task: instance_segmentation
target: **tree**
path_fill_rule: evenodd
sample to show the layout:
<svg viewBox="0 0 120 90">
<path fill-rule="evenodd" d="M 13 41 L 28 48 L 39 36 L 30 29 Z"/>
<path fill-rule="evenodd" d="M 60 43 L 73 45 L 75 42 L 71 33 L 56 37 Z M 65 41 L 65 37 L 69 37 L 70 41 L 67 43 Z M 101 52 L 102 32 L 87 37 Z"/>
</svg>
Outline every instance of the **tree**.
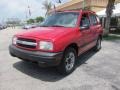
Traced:
<svg viewBox="0 0 120 90">
<path fill-rule="evenodd" d="M 61 3 L 61 0 L 59 0 L 59 3 Z"/>
<path fill-rule="evenodd" d="M 30 24 L 35 22 L 34 19 L 31 19 L 27 20 L 27 23 Z"/>
<path fill-rule="evenodd" d="M 63 0 L 53 0 L 55 4 L 56 3 L 62 3 Z"/>
<path fill-rule="evenodd" d="M 105 33 L 104 33 L 106 37 L 109 33 L 110 26 L 111 18 L 113 11 L 115 0 L 108 0 L 108 4 L 106 8 L 106 20 L 105 29 Z"/>
<path fill-rule="evenodd" d="M 45 21 L 43 20 L 45 19 L 41 16 L 37 17 L 35 18 L 37 19 L 35 19 L 37 23 Z"/>
<path fill-rule="evenodd" d="M 47 2 L 49 1 L 47 0 L 43 3 L 44 9 L 46 9 L 46 13 L 45 16 L 48 14 L 49 10 L 53 9 L 52 8 L 52 3 L 51 2 Z"/>
</svg>

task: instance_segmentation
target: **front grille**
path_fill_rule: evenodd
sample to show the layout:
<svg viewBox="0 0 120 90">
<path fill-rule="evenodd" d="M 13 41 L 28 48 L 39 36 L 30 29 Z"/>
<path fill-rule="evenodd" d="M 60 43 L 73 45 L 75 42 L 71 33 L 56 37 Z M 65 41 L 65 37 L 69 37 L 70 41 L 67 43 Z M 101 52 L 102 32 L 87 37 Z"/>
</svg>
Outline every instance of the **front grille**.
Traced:
<svg viewBox="0 0 120 90">
<path fill-rule="evenodd" d="M 32 42 L 36 43 L 36 40 L 32 39 L 22 38 L 18 38 L 18 40 L 25 41 Z"/>
<path fill-rule="evenodd" d="M 18 46 L 30 49 L 35 49 L 37 45 L 36 40 L 32 39 L 20 38 L 18 38 L 16 44 L 17 42 L 17 46 Z"/>
</svg>

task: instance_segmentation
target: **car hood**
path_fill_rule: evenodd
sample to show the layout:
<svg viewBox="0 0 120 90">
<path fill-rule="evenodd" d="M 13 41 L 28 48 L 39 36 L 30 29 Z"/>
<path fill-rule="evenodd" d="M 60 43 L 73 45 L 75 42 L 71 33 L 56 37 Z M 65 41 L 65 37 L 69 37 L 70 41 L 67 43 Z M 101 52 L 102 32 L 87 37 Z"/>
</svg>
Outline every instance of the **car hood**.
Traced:
<svg viewBox="0 0 120 90">
<path fill-rule="evenodd" d="M 52 39 L 54 39 L 58 37 L 60 37 L 69 33 L 74 30 L 74 28 L 70 28 L 60 27 L 36 27 L 38 28 L 30 29 L 27 31 L 22 32 L 16 35 L 26 37 L 32 37 L 40 39 L 49 39 L 47 40 Z"/>
</svg>

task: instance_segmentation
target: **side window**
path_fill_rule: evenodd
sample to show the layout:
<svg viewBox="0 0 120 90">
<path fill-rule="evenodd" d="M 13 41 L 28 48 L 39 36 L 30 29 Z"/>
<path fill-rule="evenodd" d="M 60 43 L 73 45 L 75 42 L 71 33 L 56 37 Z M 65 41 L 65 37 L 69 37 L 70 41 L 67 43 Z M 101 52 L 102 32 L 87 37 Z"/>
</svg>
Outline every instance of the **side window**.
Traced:
<svg viewBox="0 0 120 90">
<path fill-rule="evenodd" d="M 87 26 L 85 25 L 90 26 L 90 22 L 89 19 L 88 14 L 83 14 L 81 19 L 80 26 L 80 27 Z"/>
<path fill-rule="evenodd" d="M 90 14 L 90 17 L 91 25 L 97 25 L 98 23 L 98 19 L 94 14 Z"/>
</svg>

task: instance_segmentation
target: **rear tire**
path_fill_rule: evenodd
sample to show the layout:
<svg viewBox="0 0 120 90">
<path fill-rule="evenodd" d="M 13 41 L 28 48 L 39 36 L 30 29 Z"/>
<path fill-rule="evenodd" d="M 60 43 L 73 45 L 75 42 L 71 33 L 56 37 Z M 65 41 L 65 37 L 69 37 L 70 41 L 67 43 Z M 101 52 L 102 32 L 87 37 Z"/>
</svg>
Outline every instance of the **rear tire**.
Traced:
<svg viewBox="0 0 120 90">
<path fill-rule="evenodd" d="M 97 40 L 97 42 L 94 48 L 94 51 L 99 51 L 101 48 L 101 40 L 100 36 Z"/>
<path fill-rule="evenodd" d="M 69 47 L 71 48 L 68 48 L 66 49 L 62 60 L 60 64 L 57 68 L 60 73 L 66 75 L 67 75 L 73 72 L 75 68 L 75 64 L 77 56 L 77 54 L 75 50 L 76 49 Z"/>
</svg>

